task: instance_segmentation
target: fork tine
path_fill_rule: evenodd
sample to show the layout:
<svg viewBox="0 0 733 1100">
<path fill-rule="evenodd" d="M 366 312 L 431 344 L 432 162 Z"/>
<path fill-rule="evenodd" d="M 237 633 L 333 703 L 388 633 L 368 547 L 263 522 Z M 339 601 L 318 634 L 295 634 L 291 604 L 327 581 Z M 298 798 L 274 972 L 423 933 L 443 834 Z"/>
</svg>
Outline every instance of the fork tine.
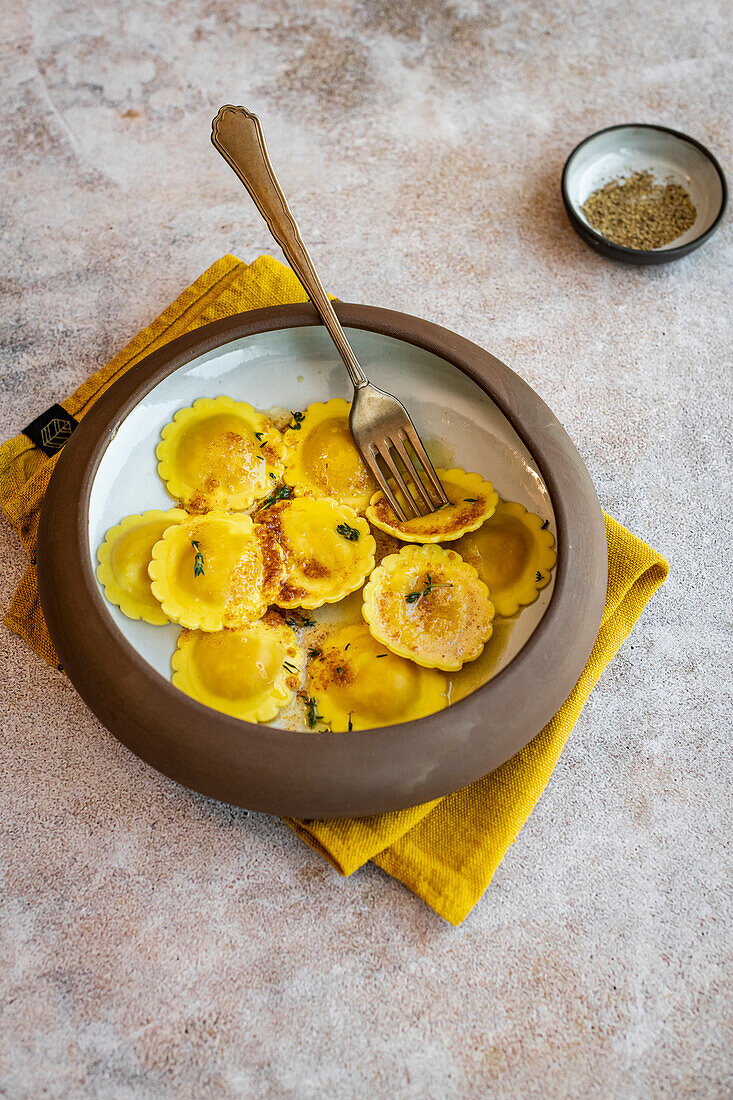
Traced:
<svg viewBox="0 0 733 1100">
<path fill-rule="evenodd" d="M 393 441 L 386 439 L 384 448 L 380 450 L 380 456 L 391 472 L 405 499 L 406 506 L 413 511 L 415 517 L 423 515 L 423 511 L 413 497 L 401 472 L 390 452 L 390 445 Z"/>
<path fill-rule="evenodd" d="M 373 444 L 361 450 L 361 455 L 368 466 L 381 490 L 398 518 L 402 522 L 407 522 L 409 518 L 399 503 L 378 463 Z"/>
<path fill-rule="evenodd" d="M 450 503 L 431 462 L 414 426 L 408 416 L 407 424 L 402 426 L 400 430 L 407 438 L 414 450 L 422 465 L 442 504 Z M 431 510 L 435 510 L 435 505 L 431 502 Z"/>
<path fill-rule="evenodd" d="M 429 513 L 435 511 L 436 506 L 426 488 L 415 465 L 407 452 L 403 439 L 396 433 L 392 441 L 402 460 L 414 484 L 417 491 L 426 505 Z"/>
</svg>

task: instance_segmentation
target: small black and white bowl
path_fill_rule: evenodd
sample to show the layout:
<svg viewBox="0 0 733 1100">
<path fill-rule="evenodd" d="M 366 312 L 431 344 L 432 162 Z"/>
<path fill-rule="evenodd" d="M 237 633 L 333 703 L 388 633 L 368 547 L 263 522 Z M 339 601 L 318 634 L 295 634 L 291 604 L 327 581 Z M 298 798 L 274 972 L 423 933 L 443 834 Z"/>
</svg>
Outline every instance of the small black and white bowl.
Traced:
<svg viewBox="0 0 733 1100">
<path fill-rule="evenodd" d="M 714 232 L 723 218 L 727 203 L 727 186 L 724 174 L 715 157 L 701 143 L 686 135 L 665 127 L 646 124 L 624 124 L 603 129 L 587 137 L 572 151 L 564 166 L 561 185 L 563 201 L 572 226 L 585 242 L 606 257 L 630 264 L 656 264 L 668 262 L 686 255 L 704 243 Z M 656 249 L 635 249 L 614 243 L 591 227 L 581 207 L 595 190 L 614 179 L 650 169 L 657 182 L 675 182 L 684 187 L 696 209 L 696 218 L 692 226 L 673 241 Z"/>
</svg>

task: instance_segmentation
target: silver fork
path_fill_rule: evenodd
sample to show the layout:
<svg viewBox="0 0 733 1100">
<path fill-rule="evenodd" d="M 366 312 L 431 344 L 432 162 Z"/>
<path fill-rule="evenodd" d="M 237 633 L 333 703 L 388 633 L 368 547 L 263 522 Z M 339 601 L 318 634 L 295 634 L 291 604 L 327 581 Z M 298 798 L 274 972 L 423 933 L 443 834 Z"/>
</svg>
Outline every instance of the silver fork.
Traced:
<svg viewBox="0 0 733 1100">
<path fill-rule="evenodd" d="M 273 170 L 259 119 L 243 106 L 222 106 L 212 124 L 212 142 L 246 187 L 327 328 L 349 373 L 354 389 L 350 418 L 350 428 L 358 449 L 396 515 L 403 522 L 409 519 L 387 480 L 390 475 L 403 494 L 406 506 L 414 516 L 430 514 L 449 502 L 407 410 L 398 399 L 370 383 L 350 345 L 312 262 Z M 434 499 L 407 449 L 410 445 L 434 494 Z M 412 482 L 417 498 L 410 492 L 407 478 Z M 398 464 L 402 463 L 407 479 Z"/>
</svg>

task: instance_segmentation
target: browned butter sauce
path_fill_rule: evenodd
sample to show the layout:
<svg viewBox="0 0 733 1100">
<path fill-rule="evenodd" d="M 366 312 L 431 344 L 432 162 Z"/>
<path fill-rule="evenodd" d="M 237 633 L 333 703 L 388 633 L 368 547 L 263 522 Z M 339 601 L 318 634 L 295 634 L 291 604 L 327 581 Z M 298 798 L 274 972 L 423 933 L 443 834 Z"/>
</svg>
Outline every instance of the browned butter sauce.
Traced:
<svg viewBox="0 0 733 1100">
<path fill-rule="evenodd" d="M 482 653 L 475 661 L 467 663 L 457 672 L 445 673 L 447 705 L 451 705 L 464 698 L 490 680 L 498 668 L 515 624 L 514 620 L 495 620 L 493 632 Z M 314 622 L 315 626 L 299 628 L 298 632 L 304 649 L 322 648 L 329 637 L 345 626 L 363 623 L 362 608 L 362 591 L 358 590 L 336 604 L 326 605 L 311 611 L 282 611 L 283 616 L 294 621 L 304 618 Z M 273 725 L 295 731 L 306 730 L 304 702 L 296 697 L 293 703 L 282 711 Z M 371 530 L 376 542 L 375 565 L 388 555 L 398 552 L 407 544 L 373 526 Z M 436 466 L 450 467 L 453 461 L 451 450 L 439 441 L 431 440 L 426 446 Z M 280 410 L 268 410 L 268 416 L 278 415 L 283 427 L 289 418 Z"/>
</svg>

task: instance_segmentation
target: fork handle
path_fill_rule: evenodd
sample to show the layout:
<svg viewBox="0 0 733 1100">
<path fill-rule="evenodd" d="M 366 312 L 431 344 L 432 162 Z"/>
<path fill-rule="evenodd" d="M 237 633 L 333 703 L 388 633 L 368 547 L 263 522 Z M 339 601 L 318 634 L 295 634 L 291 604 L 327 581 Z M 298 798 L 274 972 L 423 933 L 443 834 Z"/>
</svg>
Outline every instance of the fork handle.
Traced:
<svg viewBox="0 0 733 1100">
<path fill-rule="evenodd" d="M 275 175 L 268 153 L 260 119 L 243 106 L 226 105 L 221 107 L 212 124 L 212 142 L 243 183 L 267 223 L 272 235 L 281 248 L 328 330 L 342 358 L 356 390 L 364 387 L 368 381 L 350 345 L 301 237 L 300 232 Z"/>
</svg>

